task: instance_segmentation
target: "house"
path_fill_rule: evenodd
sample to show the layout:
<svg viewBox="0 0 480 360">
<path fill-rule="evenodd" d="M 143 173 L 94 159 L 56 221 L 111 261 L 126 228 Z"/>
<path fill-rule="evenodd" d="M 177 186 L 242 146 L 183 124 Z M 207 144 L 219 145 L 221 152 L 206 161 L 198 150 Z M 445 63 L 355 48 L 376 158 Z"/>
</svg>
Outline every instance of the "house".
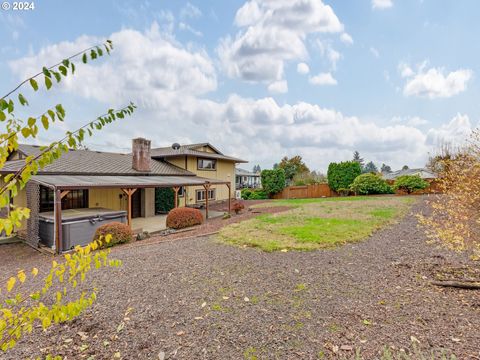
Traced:
<svg viewBox="0 0 480 360">
<path fill-rule="evenodd" d="M 431 171 L 425 168 L 416 168 L 414 169 L 403 169 L 389 173 L 382 173 L 383 178 L 388 181 L 393 181 L 400 176 L 407 175 L 419 175 L 422 179 L 427 180 L 432 180 L 437 178 L 437 175 Z"/>
<path fill-rule="evenodd" d="M 251 172 L 247 170 L 239 168 L 236 168 L 235 173 L 235 183 L 236 189 L 251 188 L 260 188 L 261 186 L 261 177 L 260 173 L 257 173 Z"/>
<path fill-rule="evenodd" d="M 174 190 L 175 206 L 204 206 L 208 218 L 208 202 L 231 199 L 234 182 L 235 164 L 246 161 L 225 155 L 209 143 L 182 145 L 175 144 L 171 147 L 151 149 L 150 141 L 142 138 L 132 139 L 132 153 L 126 154 L 85 150 L 71 150 L 51 164 L 40 170 L 13 201 L 13 206 L 25 206 L 31 209 L 31 215 L 24 228 L 26 242 L 33 246 L 38 246 L 42 234 L 51 232 L 53 248 L 58 252 L 70 249 L 65 247 L 62 231 L 67 231 L 65 223 L 67 219 L 74 219 L 90 220 L 91 224 L 98 224 L 99 219 L 104 219 L 110 216 L 121 216 L 121 212 L 125 213 L 126 222 L 132 227 L 132 219 L 154 217 L 156 213 L 155 208 L 155 188 L 170 188 Z M 0 176 L 16 172 L 22 167 L 27 156 L 40 154 L 40 147 L 21 144 L 16 152 L 12 153 L 4 166 L 0 171 Z M 53 224 L 51 229 L 42 228 L 45 222 Z M 95 212 L 96 219 L 90 218 L 92 211 Z"/>
</svg>

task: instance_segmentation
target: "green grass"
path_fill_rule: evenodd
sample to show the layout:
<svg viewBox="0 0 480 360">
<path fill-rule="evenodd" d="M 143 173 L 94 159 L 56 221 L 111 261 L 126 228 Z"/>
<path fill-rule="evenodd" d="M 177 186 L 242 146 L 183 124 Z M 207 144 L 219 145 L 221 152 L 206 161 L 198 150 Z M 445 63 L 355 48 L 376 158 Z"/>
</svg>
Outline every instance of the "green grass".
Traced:
<svg viewBox="0 0 480 360">
<path fill-rule="evenodd" d="M 263 214 L 255 218 L 236 224 L 232 224 L 222 229 L 218 236 L 220 240 L 235 245 L 246 247 L 257 247 L 268 252 L 282 250 L 311 250 L 323 248 L 330 248 L 350 242 L 359 241 L 371 235 L 374 231 L 395 221 L 405 214 L 415 199 L 411 197 L 381 196 L 360 196 L 356 197 L 345 197 L 314 199 L 298 199 L 273 201 L 274 206 L 288 206 L 293 208 L 285 212 L 273 214 Z"/>
</svg>

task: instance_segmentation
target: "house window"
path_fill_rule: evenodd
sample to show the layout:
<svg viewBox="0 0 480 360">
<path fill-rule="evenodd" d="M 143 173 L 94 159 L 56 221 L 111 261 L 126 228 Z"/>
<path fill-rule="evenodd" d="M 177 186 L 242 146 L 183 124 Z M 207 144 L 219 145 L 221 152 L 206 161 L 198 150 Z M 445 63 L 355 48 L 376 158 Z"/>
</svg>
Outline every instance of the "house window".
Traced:
<svg viewBox="0 0 480 360">
<path fill-rule="evenodd" d="M 205 190 L 196 190 L 196 202 L 204 202 L 205 200 L 205 194 L 206 194 Z M 208 199 L 211 200 L 215 200 L 216 191 L 215 190 L 217 189 L 209 189 L 208 192 Z"/>
<path fill-rule="evenodd" d="M 200 170 L 216 170 L 216 161 L 215 159 L 211 159 L 199 158 L 197 160 L 197 169 Z"/>
<path fill-rule="evenodd" d="M 88 190 L 71 190 L 62 200 L 62 209 L 88 208 Z M 40 187 L 40 212 L 46 212 L 54 210 L 54 192 L 52 189 L 45 187 Z"/>
<path fill-rule="evenodd" d="M 183 185 L 181 188 L 180 186 L 178 193 L 178 197 L 184 197 L 185 195 L 185 188 Z"/>
</svg>

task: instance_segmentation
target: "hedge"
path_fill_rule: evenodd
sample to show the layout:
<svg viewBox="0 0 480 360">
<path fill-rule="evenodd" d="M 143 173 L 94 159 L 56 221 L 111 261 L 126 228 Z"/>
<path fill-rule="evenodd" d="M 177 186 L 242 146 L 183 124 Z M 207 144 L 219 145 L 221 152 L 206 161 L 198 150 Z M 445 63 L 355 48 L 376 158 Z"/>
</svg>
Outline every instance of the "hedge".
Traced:
<svg viewBox="0 0 480 360">
<path fill-rule="evenodd" d="M 356 177 L 352 184 L 351 183 L 350 189 L 357 194 L 361 195 L 376 194 L 386 194 L 393 193 L 392 187 L 379 175 L 371 173 L 366 173 Z"/>
<path fill-rule="evenodd" d="M 261 173 L 261 177 L 262 185 L 263 189 L 268 196 L 270 196 L 280 192 L 284 189 L 285 185 L 285 171 L 281 168 L 270 170 L 263 170 Z"/>
<path fill-rule="evenodd" d="M 421 178 L 419 175 L 404 175 L 398 177 L 395 181 L 394 186 L 393 186 L 395 190 L 399 190 L 407 192 L 409 194 L 418 190 L 422 190 L 428 187 L 429 183 Z"/>
<path fill-rule="evenodd" d="M 245 200 L 257 200 L 268 199 L 268 195 L 264 190 L 260 189 L 250 189 L 246 188 L 241 190 L 241 198 Z"/>
<path fill-rule="evenodd" d="M 355 179 L 356 177 L 360 175 L 362 171 L 359 163 L 355 161 L 345 161 L 347 162 L 334 163 L 330 163 L 328 168 L 327 177 L 329 186 L 332 190 L 336 191 L 341 188 L 348 189 Z"/>
<path fill-rule="evenodd" d="M 172 209 L 174 208 L 174 192 L 172 188 L 155 188 L 155 212 L 158 213 L 167 213 Z"/>
</svg>

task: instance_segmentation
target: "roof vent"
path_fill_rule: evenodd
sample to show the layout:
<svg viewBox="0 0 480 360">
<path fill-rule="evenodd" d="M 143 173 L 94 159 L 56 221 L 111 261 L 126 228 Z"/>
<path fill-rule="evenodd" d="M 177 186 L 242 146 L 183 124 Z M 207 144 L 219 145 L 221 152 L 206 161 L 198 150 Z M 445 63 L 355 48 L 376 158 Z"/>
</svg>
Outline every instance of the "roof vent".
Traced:
<svg viewBox="0 0 480 360">
<path fill-rule="evenodd" d="M 172 145 L 172 149 L 176 150 L 180 149 L 180 144 L 178 143 L 173 143 Z"/>
</svg>

